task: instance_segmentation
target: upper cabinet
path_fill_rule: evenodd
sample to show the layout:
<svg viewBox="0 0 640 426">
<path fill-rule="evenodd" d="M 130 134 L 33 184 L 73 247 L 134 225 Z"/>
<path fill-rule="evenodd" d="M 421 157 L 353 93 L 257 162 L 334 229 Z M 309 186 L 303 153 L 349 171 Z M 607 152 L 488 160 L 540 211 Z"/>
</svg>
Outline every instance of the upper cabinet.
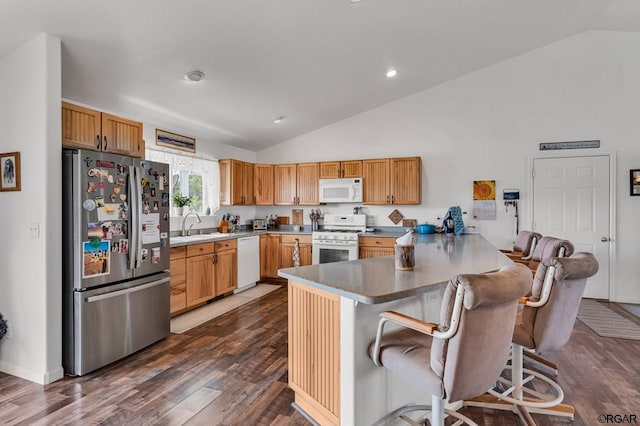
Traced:
<svg viewBox="0 0 640 426">
<path fill-rule="evenodd" d="M 323 162 L 319 163 L 320 171 L 320 179 L 343 178 L 357 178 L 362 177 L 362 160 L 353 160 L 349 161 L 341 161 Z"/>
<path fill-rule="evenodd" d="M 220 201 L 221 205 L 250 205 L 255 204 L 254 195 L 254 164 L 235 160 L 219 160 L 220 176 Z"/>
<path fill-rule="evenodd" d="M 62 146 L 128 155 L 144 158 L 144 142 L 142 138 L 142 123 L 71 104 L 62 102 Z"/>
<path fill-rule="evenodd" d="M 254 204 L 259 205 L 273 205 L 274 201 L 274 178 L 273 165 L 263 164 L 254 164 Z"/>
<path fill-rule="evenodd" d="M 419 157 L 363 160 L 363 204 L 401 204 L 408 205 L 421 203 L 421 161 Z"/>
<path fill-rule="evenodd" d="M 274 204 L 279 205 L 319 205 L 319 164 L 315 163 L 307 163 L 276 165 L 274 167 Z"/>
</svg>

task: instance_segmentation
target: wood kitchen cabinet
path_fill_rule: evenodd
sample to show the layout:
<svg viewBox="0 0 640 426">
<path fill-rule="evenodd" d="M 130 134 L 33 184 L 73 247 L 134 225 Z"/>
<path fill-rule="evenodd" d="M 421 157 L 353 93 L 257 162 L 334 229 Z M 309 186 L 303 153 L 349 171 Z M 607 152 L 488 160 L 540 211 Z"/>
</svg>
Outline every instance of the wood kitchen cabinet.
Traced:
<svg viewBox="0 0 640 426">
<path fill-rule="evenodd" d="M 220 201 L 221 205 L 254 205 L 254 164 L 236 160 L 219 160 L 220 174 Z"/>
<path fill-rule="evenodd" d="M 359 259 L 374 257 L 394 255 L 395 237 L 359 237 Z"/>
<path fill-rule="evenodd" d="M 254 205 L 274 205 L 274 166 L 266 164 L 254 164 Z"/>
<path fill-rule="evenodd" d="M 186 247 L 187 252 L 186 265 L 186 300 L 187 308 L 202 303 L 215 297 L 215 279 L 214 256 L 214 243 L 204 243 L 191 245 Z"/>
<path fill-rule="evenodd" d="M 277 272 L 280 267 L 280 235 L 272 234 L 260 234 L 260 275 L 262 279 L 271 278 L 278 278 Z"/>
<path fill-rule="evenodd" d="M 309 235 L 281 235 L 280 246 L 280 268 L 294 267 L 293 255 L 295 247 L 295 240 L 298 239 L 300 266 L 312 265 L 312 237 Z"/>
<path fill-rule="evenodd" d="M 191 307 L 205 302 L 217 296 L 231 292 L 237 287 L 237 240 L 233 239 L 216 242 L 197 244 L 186 246 L 186 308 Z"/>
<path fill-rule="evenodd" d="M 319 205 L 319 164 L 315 163 L 306 163 L 274 165 L 274 204 L 279 205 Z"/>
<path fill-rule="evenodd" d="M 389 204 L 408 205 L 421 203 L 421 157 L 407 157 L 405 158 L 375 159 L 363 160 L 363 204 Z"/>
<path fill-rule="evenodd" d="M 319 175 L 319 179 L 344 178 L 358 178 L 362 177 L 362 160 L 352 160 L 350 161 L 341 161 L 323 162 L 319 163 L 320 170 Z"/>
<path fill-rule="evenodd" d="M 127 155 L 144 158 L 144 142 L 142 138 L 142 123 L 68 103 L 62 101 L 62 146 Z"/>
<path fill-rule="evenodd" d="M 214 257 L 215 281 L 215 296 L 217 296 L 231 292 L 237 288 L 237 240 L 233 239 L 217 242 L 215 242 Z"/>
<path fill-rule="evenodd" d="M 172 315 L 187 308 L 186 299 L 186 251 L 185 247 L 174 247 L 170 249 L 170 314 Z"/>
</svg>

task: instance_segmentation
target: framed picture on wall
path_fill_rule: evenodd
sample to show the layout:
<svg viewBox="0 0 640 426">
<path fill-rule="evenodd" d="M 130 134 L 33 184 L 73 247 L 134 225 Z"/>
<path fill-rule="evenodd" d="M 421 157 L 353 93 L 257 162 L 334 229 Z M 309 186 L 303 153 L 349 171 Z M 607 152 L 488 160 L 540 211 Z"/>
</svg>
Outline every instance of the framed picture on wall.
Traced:
<svg viewBox="0 0 640 426">
<path fill-rule="evenodd" d="M 12 152 L 10 153 L 6 153 L 0 154 L 0 191 L 20 191 L 21 189 L 20 152 Z"/>
<path fill-rule="evenodd" d="M 630 195 L 633 196 L 640 196 L 640 169 L 634 169 L 630 170 Z"/>
<path fill-rule="evenodd" d="M 196 153 L 196 142 L 195 138 L 185 136 L 174 133 L 159 129 L 156 129 L 156 145 L 189 152 Z"/>
</svg>

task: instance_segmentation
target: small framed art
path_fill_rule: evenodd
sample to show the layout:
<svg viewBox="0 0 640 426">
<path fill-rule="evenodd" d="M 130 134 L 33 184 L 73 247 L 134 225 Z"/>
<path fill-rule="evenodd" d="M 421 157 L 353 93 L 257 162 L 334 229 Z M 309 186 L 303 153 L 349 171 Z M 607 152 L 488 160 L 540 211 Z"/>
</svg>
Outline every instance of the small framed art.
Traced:
<svg viewBox="0 0 640 426">
<path fill-rule="evenodd" d="M 630 195 L 633 196 L 640 196 L 640 169 L 631 169 L 630 172 Z"/>
<path fill-rule="evenodd" d="M 4 153 L 0 154 L 0 191 L 21 191 L 21 177 L 20 154 L 19 152 L 12 152 L 10 153 Z"/>
</svg>

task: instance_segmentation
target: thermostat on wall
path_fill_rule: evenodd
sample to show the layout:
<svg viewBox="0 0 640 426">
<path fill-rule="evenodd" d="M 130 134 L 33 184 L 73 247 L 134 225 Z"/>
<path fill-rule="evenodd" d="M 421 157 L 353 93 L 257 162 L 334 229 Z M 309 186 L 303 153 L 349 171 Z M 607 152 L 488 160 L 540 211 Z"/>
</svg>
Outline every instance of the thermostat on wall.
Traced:
<svg viewBox="0 0 640 426">
<path fill-rule="evenodd" d="M 517 189 L 504 189 L 503 192 L 503 200 L 519 200 L 519 190 Z"/>
</svg>

